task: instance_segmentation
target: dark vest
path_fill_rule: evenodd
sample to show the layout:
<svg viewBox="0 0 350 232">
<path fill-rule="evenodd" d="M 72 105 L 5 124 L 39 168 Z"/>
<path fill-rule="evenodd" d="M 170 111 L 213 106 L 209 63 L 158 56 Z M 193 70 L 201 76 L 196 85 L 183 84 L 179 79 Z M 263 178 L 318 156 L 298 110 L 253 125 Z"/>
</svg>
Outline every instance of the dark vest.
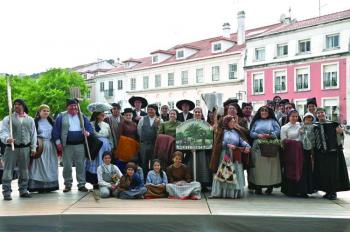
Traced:
<svg viewBox="0 0 350 232">
<path fill-rule="evenodd" d="M 152 143 L 154 144 L 156 139 L 158 127 L 157 128 L 155 121 L 151 127 L 150 123 L 150 119 L 149 116 L 144 116 L 143 123 L 141 131 L 141 136 L 140 141 L 143 143 Z"/>
</svg>

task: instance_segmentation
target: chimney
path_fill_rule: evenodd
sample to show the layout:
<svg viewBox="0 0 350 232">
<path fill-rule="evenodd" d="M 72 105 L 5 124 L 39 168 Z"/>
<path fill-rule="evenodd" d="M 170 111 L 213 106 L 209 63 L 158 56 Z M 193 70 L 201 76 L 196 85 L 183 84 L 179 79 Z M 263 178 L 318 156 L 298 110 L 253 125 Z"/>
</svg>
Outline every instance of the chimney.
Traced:
<svg viewBox="0 0 350 232">
<path fill-rule="evenodd" d="M 245 12 L 243 11 L 239 11 L 237 15 L 238 26 L 237 31 L 237 41 L 238 45 L 241 45 L 245 43 Z"/>
<path fill-rule="evenodd" d="M 223 37 L 226 38 L 230 39 L 230 24 L 228 23 L 224 23 L 222 27 L 223 27 Z"/>
</svg>

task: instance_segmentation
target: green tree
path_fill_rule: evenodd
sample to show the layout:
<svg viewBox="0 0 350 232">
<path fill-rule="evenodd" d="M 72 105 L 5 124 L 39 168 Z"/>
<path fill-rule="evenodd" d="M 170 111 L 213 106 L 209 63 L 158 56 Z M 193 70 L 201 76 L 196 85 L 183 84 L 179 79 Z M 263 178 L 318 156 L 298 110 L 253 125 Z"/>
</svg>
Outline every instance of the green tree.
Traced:
<svg viewBox="0 0 350 232">
<path fill-rule="evenodd" d="M 11 76 L 12 99 L 21 98 L 25 100 L 30 111 L 30 115 L 34 116 L 38 106 L 42 104 L 46 104 L 50 106 L 52 113 L 56 114 L 66 109 L 66 99 L 70 97 L 70 87 L 79 87 L 81 92 L 81 96 L 85 96 L 88 89 L 83 77 L 79 73 L 64 69 L 51 69 L 46 72 L 42 73 L 35 78 L 29 76 L 25 77 Z M 6 81 L 5 77 L 0 77 L 0 92 L 5 94 L 0 94 L 0 119 L 8 115 L 8 111 L 6 89 Z M 86 108 L 88 104 L 88 100 L 84 100 L 81 104 L 81 109 L 86 114 L 88 113 Z"/>
</svg>

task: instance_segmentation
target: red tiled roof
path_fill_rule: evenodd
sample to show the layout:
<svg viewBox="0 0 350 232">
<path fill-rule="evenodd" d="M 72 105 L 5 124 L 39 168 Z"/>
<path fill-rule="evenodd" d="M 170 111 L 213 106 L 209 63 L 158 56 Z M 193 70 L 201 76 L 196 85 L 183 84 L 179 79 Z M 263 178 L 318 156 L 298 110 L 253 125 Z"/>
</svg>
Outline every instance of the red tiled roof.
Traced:
<svg viewBox="0 0 350 232">
<path fill-rule="evenodd" d="M 151 54 L 162 53 L 172 55 L 176 54 L 175 53 L 171 51 L 161 50 L 157 50 L 150 53 Z"/>
<path fill-rule="evenodd" d="M 140 63 L 142 62 L 138 59 L 130 58 L 121 62 L 124 62 L 122 63 L 129 62 L 133 62 Z"/>
<path fill-rule="evenodd" d="M 219 37 L 218 37 L 210 41 L 210 42 L 223 41 L 221 40 L 231 42 L 237 42 L 231 39 L 232 38 L 228 38 L 221 36 Z"/>
<path fill-rule="evenodd" d="M 226 38 L 221 36 L 188 43 L 175 46 L 167 50 L 158 50 L 151 53 L 152 54 L 159 52 L 174 55 L 162 62 L 156 64 L 152 64 L 151 56 L 141 58 L 132 60 L 139 63 L 131 68 L 127 68 L 123 66 L 120 66 L 110 70 L 106 73 L 109 74 L 116 73 L 131 70 L 136 70 L 145 68 L 149 68 L 157 66 L 173 64 L 180 62 L 189 61 L 198 59 L 218 56 L 224 54 L 228 54 L 236 52 L 240 53 L 245 46 L 245 44 L 241 45 L 235 45 L 229 49 L 225 51 L 218 53 L 213 54 L 211 48 L 211 44 L 213 41 L 226 40 L 232 42 L 237 41 L 237 33 L 230 34 L 230 38 Z M 262 27 L 246 30 L 246 39 L 256 38 L 260 37 L 288 31 L 294 30 L 326 23 L 348 18 L 350 18 L 350 10 L 346 10 L 344 11 L 335 13 L 314 18 L 303 20 L 299 22 L 285 23 L 278 23 Z M 185 59 L 177 60 L 175 56 L 174 56 L 176 49 L 184 47 L 199 50 L 195 54 Z"/>
<path fill-rule="evenodd" d="M 330 14 L 312 18 L 300 21 L 293 22 L 291 23 L 280 23 L 280 25 L 259 35 L 253 37 L 258 37 L 270 35 L 289 31 L 296 30 L 308 27 L 315 26 L 322 24 L 350 18 L 350 9 L 348 10 L 347 10 Z"/>
</svg>

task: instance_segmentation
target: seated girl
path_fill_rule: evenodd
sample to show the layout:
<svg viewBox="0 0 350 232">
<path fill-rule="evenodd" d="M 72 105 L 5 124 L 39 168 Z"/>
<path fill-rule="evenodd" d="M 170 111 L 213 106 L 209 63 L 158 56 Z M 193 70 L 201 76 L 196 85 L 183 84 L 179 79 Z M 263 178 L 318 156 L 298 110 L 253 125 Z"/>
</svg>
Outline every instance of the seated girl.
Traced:
<svg viewBox="0 0 350 232">
<path fill-rule="evenodd" d="M 168 182 L 166 173 L 162 170 L 160 163 L 160 160 L 156 159 L 154 160 L 153 161 L 153 169 L 148 172 L 146 183 L 147 192 L 145 195 L 146 198 L 160 198 L 167 197 L 166 188 L 167 187 L 165 187 Z"/>
<path fill-rule="evenodd" d="M 144 198 L 143 196 L 147 191 L 138 173 L 135 172 L 137 169 L 136 165 L 132 162 L 128 162 L 126 166 L 126 173 L 121 179 L 118 186 L 118 192 L 117 194 L 119 198 L 124 199 L 140 199 Z"/>
<path fill-rule="evenodd" d="M 116 189 L 120 179 L 122 176 L 122 174 L 118 167 L 112 164 L 111 163 L 112 156 L 110 152 L 106 151 L 108 152 L 104 152 L 103 157 L 102 155 L 103 163 L 97 169 L 97 174 L 99 189 L 101 199 L 102 198 L 107 198 L 111 196 L 112 195 L 116 197 L 117 193 Z"/>
<path fill-rule="evenodd" d="M 199 182 L 192 181 L 190 173 L 186 165 L 182 164 L 183 156 L 182 152 L 176 151 L 173 155 L 173 164 L 167 168 L 167 176 L 170 183 L 166 185 L 166 189 L 169 194 L 169 198 L 182 199 L 190 199 L 197 200 L 201 199 L 201 186 Z"/>
</svg>

